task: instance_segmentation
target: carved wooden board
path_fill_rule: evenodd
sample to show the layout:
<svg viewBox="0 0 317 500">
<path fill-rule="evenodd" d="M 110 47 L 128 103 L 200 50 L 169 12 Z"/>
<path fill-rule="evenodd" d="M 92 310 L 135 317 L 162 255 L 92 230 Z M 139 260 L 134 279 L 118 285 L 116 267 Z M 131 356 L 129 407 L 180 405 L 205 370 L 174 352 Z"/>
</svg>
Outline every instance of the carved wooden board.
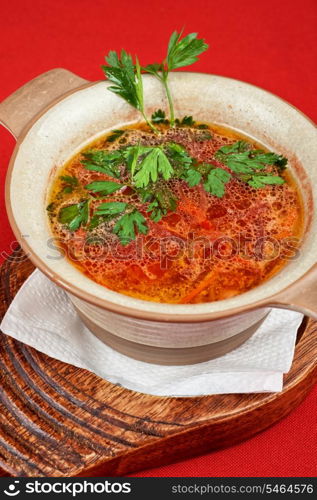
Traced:
<svg viewBox="0 0 317 500">
<path fill-rule="evenodd" d="M 299 331 L 295 357 L 291 371 L 286 375 L 283 393 L 274 394 L 222 395 L 186 398 L 155 397 L 134 392 L 112 384 L 86 371 L 53 359 L 1 333 L 0 338 L 0 451 L 0 475 L 27 476 L 119 476 L 149 467 L 165 464 L 216 448 L 232 445 L 250 437 L 281 419 L 300 403 L 317 379 L 317 323 L 305 319 Z M 1 268 L 0 315 L 4 314 L 17 291 L 33 269 L 31 262 L 22 258 L 22 251 L 16 250 L 14 258 L 5 262 Z"/>
</svg>

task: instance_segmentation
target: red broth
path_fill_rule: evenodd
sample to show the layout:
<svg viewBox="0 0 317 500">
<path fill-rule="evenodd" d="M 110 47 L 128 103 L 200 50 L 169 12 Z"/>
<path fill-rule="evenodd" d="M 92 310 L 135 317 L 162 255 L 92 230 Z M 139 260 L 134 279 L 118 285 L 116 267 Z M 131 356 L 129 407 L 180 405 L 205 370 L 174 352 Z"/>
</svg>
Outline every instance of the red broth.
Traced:
<svg viewBox="0 0 317 500">
<path fill-rule="evenodd" d="M 200 186 L 190 187 L 182 180 L 169 180 L 168 186 L 178 199 L 176 211 L 168 214 L 157 223 L 150 220 L 143 204 L 139 203 L 139 209 L 147 220 L 149 230 L 146 235 L 140 235 L 126 246 L 122 246 L 118 238 L 104 224 L 90 231 L 82 227 L 71 233 L 58 220 L 57 215 L 61 207 L 77 202 L 87 194 L 84 185 L 97 180 L 112 180 L 104 174 L 87 170 L 81 162 L 83 155 L 77 154 L 59 170 L 53 182 L 49 197 L 50 209 L 48 213 L 52 232 L 72 263 L 94 281 L 114 291 L 145 300 L 167 303 L 200 303 L 225 299 L 247 291 L 260 284 L 274 275 L 295 255 L 302 235 L 303 217 L 301 198 L 295 182 L 287 170 L 282 174 L 286 182 L 282 185 L 269 185 L 262 189 L 256 189 L 237 179 L 233 179 L 227 184 L 225 196 L 218 198 L 208 193 Z M 171 141 L 182 144 L 190 155 L 202 162 L 210 162 L 215 152 L 221 147 L 245 139 L 256 149 L 259 145 L 228 129 L 211 125 L 212 139 L 200 141 L 198 134 L 204 134 L 203 130 L 188 128 L 165 129 L 161 135 L 155 136 L 143 126 L 128 129 L 124 136 L 113 143 L 109 143 L 106 136 L 84 149 L 116 149 L 124 143 L 135 144 L 139 142 L 149 145 Z M 61 175 L 76 176 L 79 180 L 79 186 L 70 193 L 64 192 Z M 110 196 L 111 201 L 139 202 L 127 188 Z M 91 209 L 103 202 L 96 199 L 92 204 Z"/>
</svg>

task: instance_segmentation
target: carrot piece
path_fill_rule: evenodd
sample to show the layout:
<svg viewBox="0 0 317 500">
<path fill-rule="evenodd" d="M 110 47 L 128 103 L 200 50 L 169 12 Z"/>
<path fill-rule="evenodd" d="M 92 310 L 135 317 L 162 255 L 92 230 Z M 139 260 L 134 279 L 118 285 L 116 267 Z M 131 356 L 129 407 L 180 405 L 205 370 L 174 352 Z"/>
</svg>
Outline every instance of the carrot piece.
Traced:
<svg viewBox="0 0 317 500">
<path fill-rule="evenodd" d="M 209 286 L 214 279 L 215 275 L 215 271 L 211 271 L 194 289 L 178 302 L 184 304 L 188 303 L 196 296 L 207 287 Z"/>
</svg>

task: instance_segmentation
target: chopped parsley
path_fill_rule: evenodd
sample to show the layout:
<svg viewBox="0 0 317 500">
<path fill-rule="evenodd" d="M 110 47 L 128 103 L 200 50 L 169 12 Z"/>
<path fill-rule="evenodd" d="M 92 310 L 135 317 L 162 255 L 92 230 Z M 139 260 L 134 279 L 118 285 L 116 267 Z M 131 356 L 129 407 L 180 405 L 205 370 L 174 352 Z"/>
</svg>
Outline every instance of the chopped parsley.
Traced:
<svg viewBox="0 0 317 500">
<path fill-rule="evenodd" d="M 81 161 L 86 169 L 105 174 L 114 180 L 96 180 L 84 186 L 87 193 L 87 199 L 61 208 L 58 215 L 59 222 L 66 225 L 70 231 L 75 231 L 82 226 L 91 231 L 103 223 L 114 222 L 109 227 L 118 237 L 123 246 L 136 239 L 137 234 L 147 234 L 149 225 L 137 206 L 144 205 L 144 210 L 153 222 L 158 222 L 169 213 L 177 209 L 177 200 L 169 185 L 170 179 L 181 179 L 191 188 L 200 185 L 211 195 L 222 198 L 226 190 L 226 184 L 234 177 L 256 189 L 264 188 L 268 185 L 282 185 L 285 181 L 278 173 L 285 168 L 287 161 L 283 156 L 254 149 L 245 141 L 238 141 L 232 144 L 219 148 L 210 163 L 200 162 L 189 154 L 183 146 L 174 142 L 168 142 L 156 145 L 129 144 L 111 151 L 94 149 L 85 152 Z M 133 192 L 138 204 L 124 202 L 113 199 L 121 189 L 127 186 Z M 76 177 L 64 176 L 60 178 L 67 187 L 76 187 L 80 184 Z M 91 218 L 89 216 L 89 204 L 92 199 L 95 205 L 97 199 L 103 199 L 102 203 L 92 210 Z M 184 117 L 185 122 L 190 123 L 189 117 Z M 52 210 L 52 204 L 47 207 L 48 211 Z M 201 133 L 210 132 L 202 128 Z M 227 169 L 220 167 L 219 163 L 223 164 Z M 107 196 L 113 197 L 107 201 Z"/>
</svg>

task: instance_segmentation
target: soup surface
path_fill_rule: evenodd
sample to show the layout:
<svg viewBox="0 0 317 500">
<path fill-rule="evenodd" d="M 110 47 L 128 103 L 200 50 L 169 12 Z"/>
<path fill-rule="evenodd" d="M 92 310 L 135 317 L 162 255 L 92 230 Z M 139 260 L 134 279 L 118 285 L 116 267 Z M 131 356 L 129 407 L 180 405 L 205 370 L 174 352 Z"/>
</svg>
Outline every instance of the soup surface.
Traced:
<svg viewBox="0 0 317 500">
<path fill-rule="evenodd" d="M 155 188 L 163 200 L 169 198 L 170 208 L 165 214 L 151 218 L 151 201 L 137 194 L 127 179 L 125 167 L 119 165 L 119 175 L 116 179 L 103 172 L 87 168 L 87 150 L 116 151 L 131 145 L 152 146 L 171 143 L 181 145 L 188 154 L 196 159 L 199 171 L 207 163 L 229 172 L 229 167 L 214 155 L 219 149 L 242 140 L 247 141 L 251 149 L 258 150 L 260 146 L 228 129 L 212 125 L 206 126 L 169 128 L 161 125 L 161 134 L 155 135 L 142 125 L 110 134 L 100 139 L 75 156 L 55 173 L 49 194 L 48 215 L 53 234 L 71 262 L 94 281 L 112 290 L 145 300 L 170 303 L 197 303 L 221 300 L 248 291 L 274 275 L 295 255 L 302 233 L 302 208 L 300 196 L 295 183 L 287 169 L 279 172 L 285 183 L 277 185 L 264 185 L 259 189 L 242 180 L 242 176 L 232 176 L 226 184 L 225 193 L 221 196 L 206 191 L 201 183 L 192 187 L 180 178 L 157 181 Z M 123 244 L 118 235 L 118 221 L 123 214 L 92 216 L 101 204 L 119 202 L 118 206 L 135 207 L 146 222 L 146 231 L 143 224 L 132 223 L 136 238 Z M 115 191 L 107 194 L 87 190 L 86 186 L 97 181 L 109 181 L 124 184 L 119 190 L 114 186 Z M 67 213 L 74 211 L 73 220 L 60 216 L 65 207 L 71 207 Z M 265 171 L 274 172 L 277 167 L 267 166 Z"/>
</svg>

